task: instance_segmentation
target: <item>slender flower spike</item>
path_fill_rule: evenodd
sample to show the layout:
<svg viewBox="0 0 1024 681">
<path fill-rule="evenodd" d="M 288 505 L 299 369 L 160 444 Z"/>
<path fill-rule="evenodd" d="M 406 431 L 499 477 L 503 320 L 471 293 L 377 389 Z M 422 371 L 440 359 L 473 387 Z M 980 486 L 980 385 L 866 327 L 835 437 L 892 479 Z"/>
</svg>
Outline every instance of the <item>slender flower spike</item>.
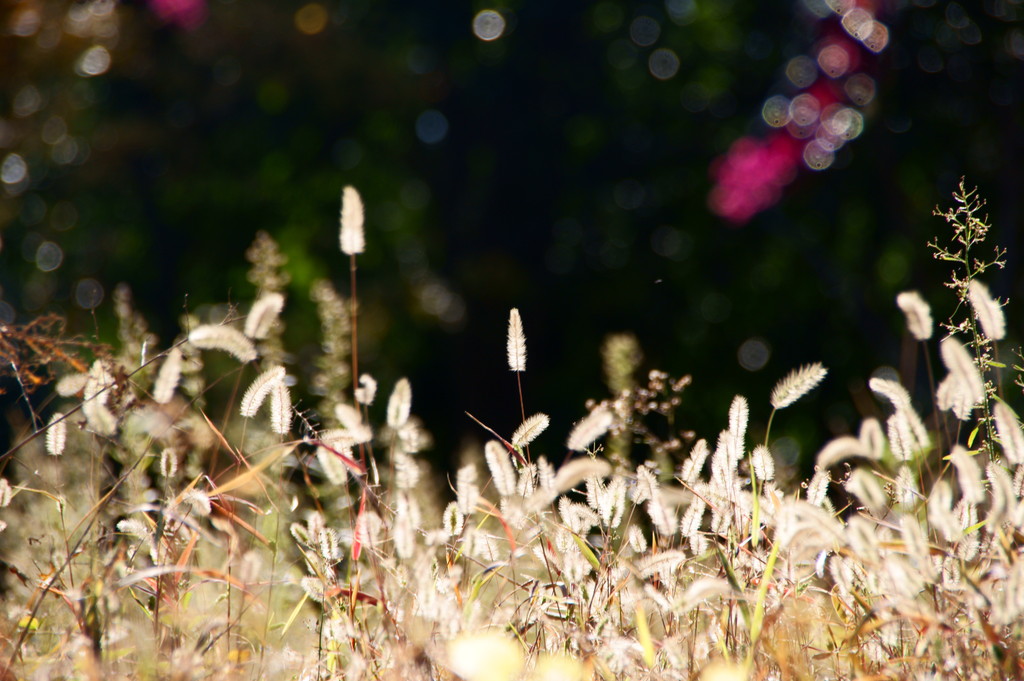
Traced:
<svg viewBox="0 0 1024 681">
<path fill-rule="evenodd" d="M 368 406 L 372 404 L 375 398 L 377 389 L 377 381 L 369 374 L 362 374 L 359 379 L 359 387 L 355 391 L 355 398 L 361 404 Z"/>
<path fill-rule="evenodd" d="M 63 452 L 65 447 L 67 434 L 67 426 L 63 414 L 59 412 L 55 412 L 49 421 L 45 441 L 47 453 L 53 456 L 60 456 Z"/>
<path fill-rule="evenodd" d="M 946 337 L 940 344 L 940 351 L 943 361 L 950 373 L 938 386 L 936 396 L 939 410 L 952 410 L 960 420 L 968 420 L 973 409 L 981 403 L 985 395 L 984 382 L 970 354 L 959 341 L 952 337 Z"/>
<path fill-rule="evenodd" d="M 1004 338 L 1006 333 L 1005 317 L 1000 303 L 992 297 L 987 286 L 976 279 L 971 279 L 968 290 L 968 297 L 971 305 L 980 323 L 984 335 L 993 340 L 1000 340 Z"/>
<path fill-rule="evenodd" d="M 271 391 L 285 378 L 285 368 L 278 366 L 269 369 L 263 372 L 257 377 L 246 391 L 241 402 L 240 413 L 244 418 L 252 418 L 256 413 Z"/>
<path fill-rule="evenodd" d="M 272 292 L 264 295 L 254 303 L 245 321 L 244 335 L 253 339 L 263 339 L 268 336 L 271 328 L 279 316 L 284 306 L 285 298 L 281 293 Z"/>
<path fill-rule="evenodd" d="M 614 416 L 611 411 L 603 407 L 598 407 L 576 424 L 567 441 L 567 448 L 573 451 L 584 451 L 596 440 L 602 436 L 610 429 L 614 422 Z"/>
<path fill-rule="evenodd" d="M 794 403 L 819 384 L 828 372 L 820 363 L 816 362 L 790 372 L 787 376 L 778 382 L 772 391 L 770 401 L 774 409 L 782 409 Z"/>
<path fill-rule="evenodd" d="M 517 428 L 512 437 L 512 445 L 515 447 L 523 447 L 527 445 L 543 432 L 548 426 L 550 421 L 548 416 L 542 413 L 538 413 L 529 417 Z"/>
<path fill-rule="evenodd" d="M 168 353 L 162 364 L 155 382 L 153 392 L 154 401 L 160 404 L 167 404 L 172 398 L 181 376 L 183 357 L 180 349 L 174 346 Z"/>
<path fill-rule="evenodd" d="M 392 393 L 389 399 L 387 411 L 387 424 L 394 429 L 398 429 L 405 425 L 409 419 L 412 397 L 411 386 L 409 382 L 406 378 L 402 378 L 395 385 Z"/>
<path fill-rule="evenodd" d="M 521 319 L 520 314 L 517 308 L 512 308 L 509 317 L 507 347 L 509 367 L 511 371 L 520 372 L 525 371 L 526 363 L 526 341 Z"/>
<path fill-rule="evenodd" d="M 905 315 L 908 329 L 917 341 L 925 341 L 932 337 L 933 329 L 933 322 L 929 305 L 917 291 L 906 291 L 899 294 L 896 299 L 897 306 L 902 310 Z"/>
<path fill-rule="evenodd" d="M 354 255 L 364 252 L 365 248 L 364 225 L 364 207 L 359 194 L 356 189 L 347 185 L 343 190 L 340 223 L 340 247 L 342 252 L 348 255 Z"/>
<path fill-rule="evenodd" d="M 256 350 L 251 341 L 240 332 L 229 326 L 206 324 L 195 327 L 189 334 L 189 342 L 200 349 L 224 351 L 236 357 L 240 362 L 247 363 L 255 360 L 258 355 Z"/>
</svg>

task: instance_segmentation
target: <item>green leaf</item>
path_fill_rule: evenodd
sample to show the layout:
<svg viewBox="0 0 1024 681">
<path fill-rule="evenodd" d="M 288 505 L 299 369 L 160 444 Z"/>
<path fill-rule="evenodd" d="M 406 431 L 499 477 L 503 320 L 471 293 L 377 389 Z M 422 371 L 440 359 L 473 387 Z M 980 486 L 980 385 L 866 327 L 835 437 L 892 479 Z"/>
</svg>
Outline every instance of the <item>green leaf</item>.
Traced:
<svg viewBox="0 0 1024 681">
<path fill-rule="evenodd" d="M 643 657 L 649 668 L 653 668 L 655 661 L 655 653 L 652 639 L 650 633 L 645 612 L 643 608 L 642 604 L 637 604 L 635 614 L 636 620 L 637 636 L 643 652 Z"/>
<path fill-rule="evenodd" d="M 964 529 L 964 535 L 968 535 L 978 530 L 983 527 L 987 524 L 988 520 L 987 519 L 979 522 Z"/>
<path fill-rule="evenodd" d="M 599 560 L 586 542 L 580 537 L 573 532 L 572 536 L 584 556 L 594 569 L 600 571 L 601 567 Z"/>
<path fill-rule="evenodd" d="M 968 439 L 967 444 L 969 448 L 973 446 L 974 441 L 980 429 L 980 424 L 974 428 L 970 434 Z"/>
</svg>

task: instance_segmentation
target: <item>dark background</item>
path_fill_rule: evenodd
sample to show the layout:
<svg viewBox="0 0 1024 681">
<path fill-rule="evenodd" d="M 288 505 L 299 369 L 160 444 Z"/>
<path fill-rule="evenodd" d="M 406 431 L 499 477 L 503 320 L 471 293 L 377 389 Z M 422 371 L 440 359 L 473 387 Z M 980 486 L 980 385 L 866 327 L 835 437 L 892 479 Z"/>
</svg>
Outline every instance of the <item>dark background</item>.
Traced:
<svg viewBox="0 0 1024 681">
<path fill-rule="evenodd" d="M 361 367 L 381 379 L 383 398 L 402 374 L 413 380 L 414 408 L 437 438 L 436 459 L 450 462 L 467 435 L 483 435 L 463 414 L 466 409 L 507 435 L 519 422 L 514 378 L 504 360 L 508 308 L 520 308 L 527 336 L 526 409 L 554 416 L 542 449 L 557 453 L 588 397 L 603 397 L 599 346 L 608 332 L 633 331 L 645 352 L 644 366 L 695 377 L 681 408 L 682 425 L 714 439 L 735 392 L 751 398 L 755 435 L 769 414 L 767 395 L 777 379 L 800 364 L 820 359 L 832 372 L 821 392 L 775 419 L 780 455 L 811 454 L 830 433 L 855 429 L 861 412 L 875 408 L 863 391 L 870 372 L 908 356 L 895 294 L 916 287 L 934 304 L 937 321 L 952 312 L 947 266 L 932 259 L 925 242 L 951 234 L 932 209 L 947 206 L 961 176 L 989 200 L 993 242 L 1010 248 L 1009 266 L 987 279 L 996 295 L 1010 298 L 1011 345 L 1018 336 L 1014 305 L 1024 286 L 1018 266 L 1022 151 L 1021 112 L 1024 8 L 1020 2 L 859 2 L 889 28 L 889 44 L 877 56 L 859 47 L 856 71 L 872 78 L 877 95 L 859 110 L 866 125 L 823 172 L 801 165 L 777 202 L 740 225 L 708 210 L 714 167 L 737 139 L 772 135 L 760 112 L 767 97 L 806 92 L 785 77 L 792 58 L 814 57 L 828 36 L 843 35 L 835 14 L 821 1 L 513 2 L 502 4 L 384 1 L 180 0 L 185 14 L 169 14 L 170 0 L 113 3 L 25 0 L 0 6 L 0 162 L 15 153 L 27 164 L 28 178 L 0 186 L 0 317 L 21 324 L 48 310 L 62 313 L 76 332 L 113 341 L 111 291 L 123 280 L 164 345 L 176 338 L 181 311 L 227 300 L 246 305 L 254 296 L 243 253 L 259 229 L 270 232 L 290 258 L 287 347 L 296 352 L 291 370 L 301 377 L 320 333 L 308 292 L 312 280 L 328 276 L 347 294 L 347 263 L 337 248 L 338 201 L 342 184 L 357 186 L 367 206 L 367 252 L 359 258 Z M 502 37 L 489 43 L 474 36 L 473 17 L 483 9 L 498 9 L 508 23 Z M 755 338 L 772 350 L 763 368 L 752 372 L 738 363 L 738 349 Z M 97 44 L 109 52 L 110 67 L 96 76 L 82 75 L 82 54 Z M 656 49 L 673 50 L 679 69 L 665 80 L 653 76 L 648 62 Z M 84 280 L 105 293 L 96 309 L 84 309 L 76 297 Z M 44 241 L 58 246 L 61 266 L 46 272 Z"/>
</svg>

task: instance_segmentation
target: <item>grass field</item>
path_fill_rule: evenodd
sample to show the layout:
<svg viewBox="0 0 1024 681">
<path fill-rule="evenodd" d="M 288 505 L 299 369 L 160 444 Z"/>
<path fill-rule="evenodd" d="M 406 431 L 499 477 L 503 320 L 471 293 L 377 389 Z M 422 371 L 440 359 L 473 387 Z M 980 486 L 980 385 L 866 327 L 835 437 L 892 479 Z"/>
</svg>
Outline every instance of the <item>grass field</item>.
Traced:
<svg viewBox="0 0 1024 681">
<path fill-rule="evenodd" d="M 569 425 L 527 411 L 520 387 L 521 428 L 494 435 L 446 481 L 417 457 L 430 442 L 429 427 L 415 416 L 414 387 L 406 380 L 378 386 L 371 366 L 359 366 L 358 258 L 374 237 L 363 233 L 361 200 L 353 188 L 344 190 L 339 241 L 352 275 L 342 291 L 323 281 L 313 288 L 323 330 L 322 355 L 310 380 L 294 374 L 283 340 L 284 258 L 266 234 L 250 248 L 252 304 L 220 311 L 218 318 L 185 317 L 179 339 L 158 348 L 123 290 L 116 297 L 119 345 L 101 346 L 66 331 L 56 317 L 0 330 L 0 355 L 24 391 L 49 395 L 41 412 L 12 411 L 15 445 L 0 458 L 0 556 L 3 562 L 0 679 L 464 679 L 468 681 L 622 679 L 1020 679 L 1024 604 L 1024 435 L 1013 405 L 1020 402 L 1020 356 L 1005 344 L 1004 304 L 984 284 L 1006 254 L 987 243 L 983 202 L 962 184 L 944 218 L 948 232 L 929 246 L 950 268 L 949 290 L 922 293 L 957 297 L 957 316 L 936 327 L 923 295 L 906 291 L 897 300 L 932 382 L 929 394 L 911 394 L 895 373 L 862 378 L 878 401 L 856 431 L 818 444 L 813 475 L 807 480 L 777 475 L 770 434 L 785 431 L 786 412 L 831 375 L 818 362 L 795 368 L 770 390 L 721 405 L 721 422 L 698 425 L 694 437 L 677 429 L 673 412 L 700 387 L 657 370 L 638 377 L 639 342 L 628 334 L 606 339 L 604 365 L 609 391 Z M 508 364 L 494 373 L 527 371 L 528 321 L 511 309 L 508 328 L 494 331 L 507 344 Z M 747 433 L 750 412 L 768 415 L 768 431 L 757 442 Z"/>
</svg>

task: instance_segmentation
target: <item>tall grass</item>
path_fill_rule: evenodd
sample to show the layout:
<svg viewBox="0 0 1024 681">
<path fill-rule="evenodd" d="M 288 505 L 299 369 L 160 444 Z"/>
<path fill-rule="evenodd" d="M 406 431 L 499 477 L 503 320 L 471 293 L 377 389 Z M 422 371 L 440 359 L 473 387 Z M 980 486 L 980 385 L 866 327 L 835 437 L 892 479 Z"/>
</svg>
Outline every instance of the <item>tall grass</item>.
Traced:
<svg viewBox="0 0 1024 681">
<path fill-rule="evenodd" d="M 908 292 L 897 299 L 926 360 L 937 354 L 946 369 L 930 395 L 913 394 L 893 375 L 869 380 L 886 422 L 866 416 L 858 431 L 821 444 L 810 480 L 776 480 L 773 452 L 746 436 L 750 411 L 769 413 L 775 429 L 828 372 L 816 362 L 796 370 L 751 399 L 737 395 L 718 424 L 698 424 L 697 435 L 680 430 L 674 415 L 691 381 L 654 370 L 638 381 L 639 345 L 631 335 L 614 336 L 605 345 L 605 371 L 613 394 L 591 404 L 576 424 L 554 424 L 524 406 L 535 401 L 516 384 L 523 425 L 513 433 L 496 433 L 444 488 L 417 456 L 430 442 L 407 379 L 384 387 L 357 365 L 356 257 L 364 248 L 359 195 L 346 188 L 340 242 L 351 265 L 348 297 L 321 281 L 312 288 L 324 331 L 324 354 L 307 386 L 291 373 L 281 334 L 287 272 L 276 244 L 263 234 L 249 251 L 256 290 L 249 310 L 227 309 L 221 319 L 184 318 L 181 337 L 160 351 L 125 294 L 119 300 L 120 348 L 105 348 L 66 338 L 55 324 L 5 329 L 0 349 L 26 392 L 59 367 L 46 412 L 12 418 L 20 439 L 1 459 L 0 544 L 3 566 L 0 678 L 169 679 L 577 679 L 1021 679 L 1024 600 L 1024 433 L 1010 403 L 1007 366 L 998 360 L 1006 319 L 981 277 L 1005 255 L 979 260 L 987 229 L 979 199 L 962 185 L 946 217 L 954 239 L 933 244 L 936 256 L 955 265 L 951 285 L 960 304 L 941 341 L 933 338 L 931 312 L 922 295 Z M 528 324 L 512 309 L 507 336 L 510 369 L 524 372 Z M 318 396 L 316 410 L 296 410 L 293 389 Z"/>
</svg>

